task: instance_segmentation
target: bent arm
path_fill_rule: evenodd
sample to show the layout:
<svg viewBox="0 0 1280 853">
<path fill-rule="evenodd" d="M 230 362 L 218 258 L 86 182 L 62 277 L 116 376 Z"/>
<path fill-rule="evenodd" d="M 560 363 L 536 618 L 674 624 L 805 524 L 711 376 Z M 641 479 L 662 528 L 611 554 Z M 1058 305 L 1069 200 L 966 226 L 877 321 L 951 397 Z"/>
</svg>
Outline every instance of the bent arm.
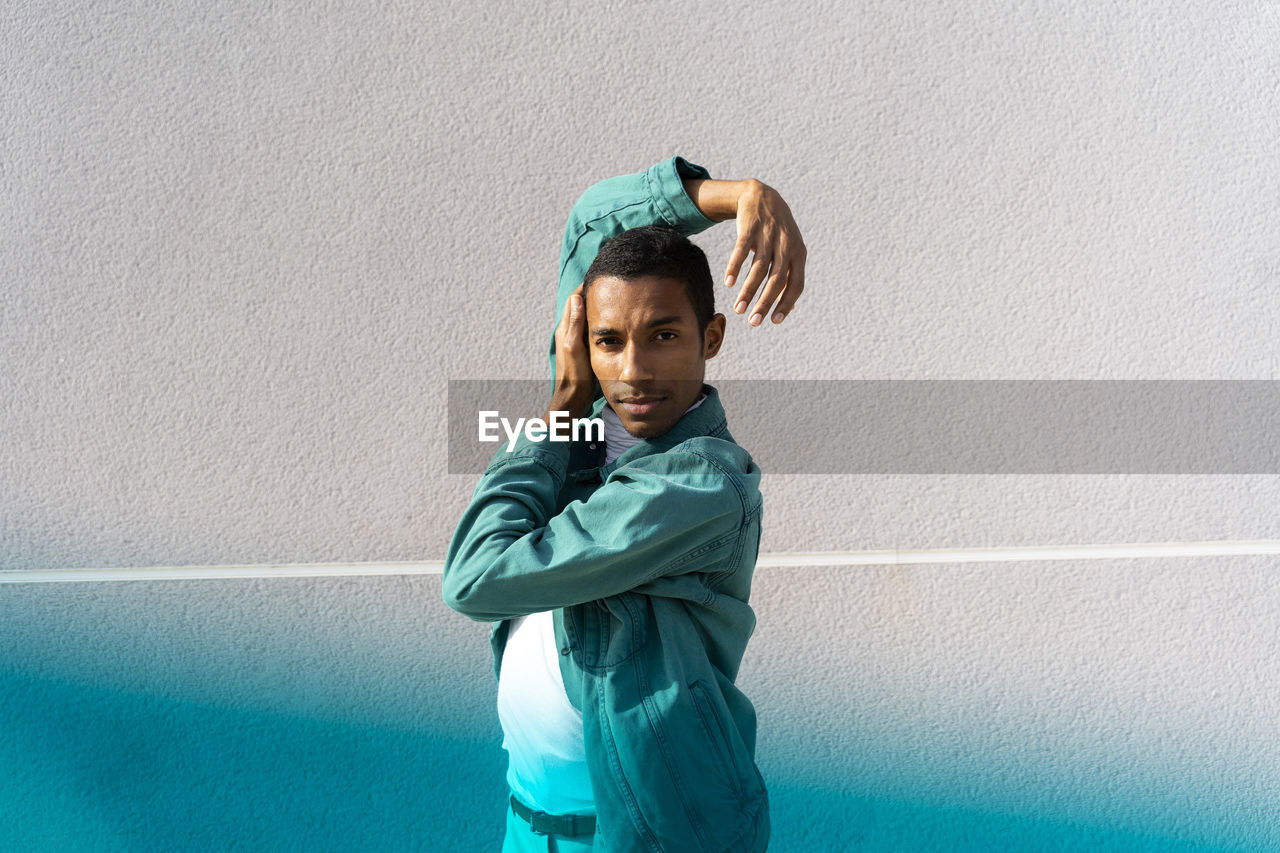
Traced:
<svg viewBox="0 0 1280 853">
<path fill-rule="evenodd" d="M 565 478 L 567 445 L 521 439 L 510 455 L 501 450 L 482 479 L 451 540 L 443 572 L 443 598 L 451 608 L 475 620 L 493 621 L 591 601 L 628 591 L 658 578 L 677 575 L 703 564 L 692 557 L 722 545 L 731 548 L 740 527 L 743 510 L 738 491 L 725 473 L 698 453 L 673 450 L 644 457 L 618 470 L 585 501 L 573 501 L 557 514 L 554 505 Z"/>
<path fill-rule="evenodd" d="M 558 323 L 569 295 L 583 283 L 585 274 L 605 241 L 628 229 L 657 224 L 669 226 L 688 236 L 705 231 L 719 220 L 705 213 L 686 190 L 686 182 L 707 181 L 711 174 L 704 168 L 675 155 L 643 172 L 612 177 L 601 181 L 588 188 L 573 206 L 567 222 L 562 245 L 555 315 Z M 549 348 L 550 376 L 555 377 L 555 344 L 553 331 Z M 715 182 L 710 183 L 736 184 L 741 182 Z"/>
<path fill-rule="evenodd" d="M 776 325 L 790 314 L 803 290 L 807 250 L 789 206 L 776 190 L 756 179 L 729 181 L 711 179 L 706 169 L 677 156 L 662 162 L 641 173 L 613 177 L 593 185 L 575 203 L 567 223 L 562 246 L 555 318 L 561 317 L 568 297 L 582 284 L 587 271 L 605 241 L 627 229 L 664 223 L 688 236 L 705 230 L 720 221 L 737 219 L 737 239 L 726 268 L 725 284 L 739 286 L 733 310 L 741 315 L 751 306 L 748 323 L 758 327 L 773 308 L 771 319 Z M 556 370 L 554 326 L 548 349 L 553 389 Z M 738 276 L 749 255 L 753 256 L 741 281 Z"/>
<path fill-rule="evenodd" d="M 740 180 L 684 179 L 683 184 L 686 192 L 697 208 L 707 217 L 717 222 L 735 218 L 739 209 L 740 200 L 749 193 L 761 193 L 767 188 L 763 183 L 755 179 Z"/>
</svg>

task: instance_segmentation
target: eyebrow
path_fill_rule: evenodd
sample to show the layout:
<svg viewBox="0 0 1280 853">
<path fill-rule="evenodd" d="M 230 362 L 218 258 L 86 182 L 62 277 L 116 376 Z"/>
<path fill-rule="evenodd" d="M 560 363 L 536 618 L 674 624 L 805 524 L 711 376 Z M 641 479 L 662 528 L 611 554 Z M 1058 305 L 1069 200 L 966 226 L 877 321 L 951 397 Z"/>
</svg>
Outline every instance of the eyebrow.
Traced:
<svg viewBox="0 0 1280 853">
<path fill-rule="evenodd" d="M 672 315 L 664 317 L 657 318 L 649 322 L 646 327 L 650 329 L 660 326 L 669 325 L 678 325 L 682 323 L 684 318 L 677 315 Z M 590 330 L 593 336 L 598 336 L 608 334 L 620 334 L 617 330 L 610 328 L 599 328 Z"/>
</svg>

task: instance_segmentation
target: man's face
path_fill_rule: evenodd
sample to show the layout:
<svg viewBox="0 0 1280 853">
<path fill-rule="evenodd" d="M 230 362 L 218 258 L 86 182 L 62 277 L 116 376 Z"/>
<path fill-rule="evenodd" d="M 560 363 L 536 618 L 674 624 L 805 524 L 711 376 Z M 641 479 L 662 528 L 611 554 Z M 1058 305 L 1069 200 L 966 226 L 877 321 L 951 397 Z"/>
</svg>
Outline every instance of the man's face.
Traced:
<svg viewBox="0 0 1280 853">
<path fill-rule="evenodd" d="M 586 310 L 588 342 L 592 367 L 607 401 L 629 433 L 640 438 L 652 438 L 669 431 L 700 395 L 706 360 L 717 353 L 724 335 L 725 315 L 716 313 L 702 337 L 685 285 L 678 280 L 649 276 L 628 280 L 607 276 L 595 279 L 587 289 Z"/>
</svg>

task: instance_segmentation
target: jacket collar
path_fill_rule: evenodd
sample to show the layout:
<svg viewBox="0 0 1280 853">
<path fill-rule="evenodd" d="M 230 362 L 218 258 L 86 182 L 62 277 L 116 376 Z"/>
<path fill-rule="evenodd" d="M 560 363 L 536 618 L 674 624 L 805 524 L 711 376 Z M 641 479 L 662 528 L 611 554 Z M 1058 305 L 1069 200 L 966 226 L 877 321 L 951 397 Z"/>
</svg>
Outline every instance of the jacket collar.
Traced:
<svg viewBox="0 0 1280 853">
<path fill-rule="evenodd" d="M 699 436 L 712 436 L 734 441 L 727 428 L 727 419 L 716 388 L 704 382 L 701 390 L 707 396 L 698 407 L 685 413 L 670 430 L 658 436 L 642 439 L 616 459 L 612 464 L 602 466 L 608 472 L 635 459 L 656 453 L 666 452 L 687 439 Z M 607 401 L 603 396 L 594 402 L 591 417 L 599 417 Z M 599 464 L 603 465 L 603 446 L 599 447 Z"/>
</svg>

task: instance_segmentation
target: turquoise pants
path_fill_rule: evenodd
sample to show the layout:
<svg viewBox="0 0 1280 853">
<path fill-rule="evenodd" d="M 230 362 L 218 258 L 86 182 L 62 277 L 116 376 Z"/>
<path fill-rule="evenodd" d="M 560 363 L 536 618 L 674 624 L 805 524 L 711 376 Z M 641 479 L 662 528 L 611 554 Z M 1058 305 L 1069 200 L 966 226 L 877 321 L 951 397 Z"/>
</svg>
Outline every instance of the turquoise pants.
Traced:
<svg viewBox="0 0 1280 853">
<path fill-rule="evenodd" d="M 589 853 L 593 850 L 592 835 L 586 835 L 575 837 L 548 835 L 539 835 L 533 832 L 529 824 L 516 815 L 508 802 L 506 821 L 506 832 L 501 853 Z"/>
</svg>

